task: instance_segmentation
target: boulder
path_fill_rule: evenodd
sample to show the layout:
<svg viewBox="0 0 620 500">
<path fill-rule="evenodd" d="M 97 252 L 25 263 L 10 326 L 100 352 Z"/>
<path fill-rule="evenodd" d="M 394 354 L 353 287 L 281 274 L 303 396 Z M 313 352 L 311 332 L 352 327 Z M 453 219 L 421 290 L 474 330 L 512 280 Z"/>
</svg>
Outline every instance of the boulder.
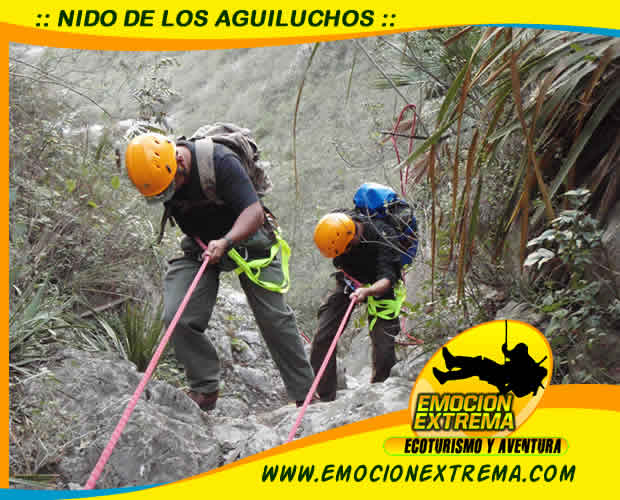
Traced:
<svg viewBox="0 0 620 500">
<path fill-rule="evenodd" d="M 207 333 L 212 337 L 222 361 L 220 396 L 215 410 L 205 413 L 179 388 L 157 378 L 149 381 L 97 483 L 96 488 L 113 488 L 160 484 L 190 477 L 285 443 L 300 411 L 287 397 L 283 383 L 260 334 L 253 327 L 247 305 L 238 298 L 231 300 L 224 291 Z M 12 422 L 10 455 L 15 457 L 24 452 L 36 457 L 41 470 L 59 475 L 58 489 L 75 488 L 85 483 L 111 436 L 142 377 L 132 363 L 114 354 L 62 348 L 37 377 L 32 377 L 13 390 L 12 396 L 30 419 L 28 431 Z M 349 332 L 340 366 L 338 398 L 334 402 L 314 404 L 308 407 L 295 437 L 299 438 L 376 416 L 407 408 L 413 381 L 428 355 L 418 348 L 404 350 L 388 381 L 377 384 L 369 384 L 371 369 L 367 331 L 360 327 Z"/>
</svg>

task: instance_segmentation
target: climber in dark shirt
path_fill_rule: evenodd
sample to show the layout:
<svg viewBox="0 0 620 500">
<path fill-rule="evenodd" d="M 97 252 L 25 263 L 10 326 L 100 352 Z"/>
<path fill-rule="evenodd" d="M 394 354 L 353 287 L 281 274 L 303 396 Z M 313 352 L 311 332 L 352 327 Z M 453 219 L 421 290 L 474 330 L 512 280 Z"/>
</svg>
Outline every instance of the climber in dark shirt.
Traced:
<svg viewBox="0 0 620 500">
<path fill-rule="evenodd" d="M 311 362 L 315 372 L 319 370 L 341 323 L 351 300 L 361 303 L 372 297 L 378 300 L 394 300 L 394 286 L 400 280 L 401 264 L 400 253 L 391 242 L 397 239 L 394 228 L 381 220 L 372 220 L 366 217 L 355 217 L 343 212 L 336 212 L 325 215 L 316 226 L 314 237 L 315 243 L 324 256 L 333 259 L 333 265 L 339 270 L 334 274 L 335 282 L 318 310 L 318 329 L 313 341 L 311 351 Z M 394 341 L 400 330 L 399 318 L 385 319 L 378 316 L 371 330 L 372 358 L 373 371 L 370 383 L 384 382 L 388 377 L 396 361 Z M 325 374 L 318 386 L 318 394 L 324 402 L 336 399 L 337 379 L 337 369 L 336 352 L 328 360 Z M 354 286 L 352 279 L 368 286 Z"/>
<path fill-rule="evenodd" d="M 170 324 L 202 264 L 203 256 L 209 257 L 208 265 L 178 321 L 172 340 L 176 356 L 183 365 L 190 389 L 187 394 L 203 411 L 210 411 L 216 407 L 220 384 L 220 362 L 216 349 L 205 332 L 217 299 L 221 273 L 236 270 L 238 264 L 229 257 L 232 248 L 249 259 L 263 259 L 269 256 L 276 239 L 254 186 L 236 152 L 221 144 L 215 144 L 211 154 L 213 169 L 206 177 L 210 182 L 202 182 L 200 169 L 198 141 L 174 141 L 157 134 L 144 134 L 133 139 L 127 147 L 126 164 L 130 179 L 149 202 L 163 202 L 166 210 L 186 235 L 181 242 L 182 256 L 170 260 L 164 283 L 164 321 Z M 239 272 L 239 279 L 262 335 L 279 370 L 288 394 L 298 405 L 303 402 L 312 384 L 314 375 L 301 341 L 294 314 L 281 293 L 251 279 L 247 272 Z M 270 283 L 281 283 L 285 275 L 278 255 L 261 269 L 261 278 Z M 204 253 L 195 238 L 200 238 L 207 247 Z"/>
</svg>

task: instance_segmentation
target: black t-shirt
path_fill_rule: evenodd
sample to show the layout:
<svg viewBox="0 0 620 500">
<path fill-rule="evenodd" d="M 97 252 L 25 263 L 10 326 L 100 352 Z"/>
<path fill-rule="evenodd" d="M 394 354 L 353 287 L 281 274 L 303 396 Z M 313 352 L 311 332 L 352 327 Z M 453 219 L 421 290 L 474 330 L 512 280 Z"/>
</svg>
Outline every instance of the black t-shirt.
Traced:
<svg viewBox="0 0 620 500">
<path fill-rule="evenodd" d="M 211 240 L 222 238 L 231 228 L 238 217 L 245 209 L 259 200 L 253 185 L 239 159 L 229 148 L 220 144 L 215 144 L 214 153 L 214 159 L 216 182 L 216 191 L 218 198 L 225 202 L 222 206 L 207 202 L 201 187 L 197 165 L 194 145 L 190 142 L 184 144 L 192 153 L 190 177 L 189 182 L 179 189 L 168 203 L 172 210 L 172 214 L 182 231 L 189 236 L 197 236 L 205 243 Z"/>
<path fill-rule="evenodd" d="M 371 284 L 383 278 L 389 279 L 393 287 L 400 278 L 401 268 L 400 254 L 395 243 L 398 237 L 394 228 L 380 219 L 369 219 L 365 218 L 359 221 L 363 224 L 363 234 L 359 244 L 352 247 L 350 251 L 333 259 L 333 263 L 336 268 L 341 269 L 351 276 L 364 284 Z"/>
</svg>

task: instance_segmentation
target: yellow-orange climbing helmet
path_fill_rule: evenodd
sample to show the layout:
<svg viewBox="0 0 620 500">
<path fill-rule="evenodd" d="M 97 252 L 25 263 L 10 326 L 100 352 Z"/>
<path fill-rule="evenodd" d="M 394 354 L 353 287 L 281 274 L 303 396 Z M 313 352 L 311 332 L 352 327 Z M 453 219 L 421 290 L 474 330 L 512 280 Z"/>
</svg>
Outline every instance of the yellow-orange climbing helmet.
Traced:
<svg viewBox="0 0 620 500">
<path fill-rule="evenodd" d="M 174 194 L 175 189 L 174 180 L 177 168 L 175 143 L 161 134 L 149 133 L 137 136 L 128 144 L 125 154 L 125 162 L 129 177 L 140 193 L 146 197 L 148 201 L 168 201 Z"/>
<path fill-rule="evenodd" d="M 346 252 L 355 235 L 356 229 L 353 219 L 344 213 L 330 213 L 321 218 L 316 227 L 314 233 L 314 242 L 322 254 L 328 258 L 334 258 Z"/>
</svg>

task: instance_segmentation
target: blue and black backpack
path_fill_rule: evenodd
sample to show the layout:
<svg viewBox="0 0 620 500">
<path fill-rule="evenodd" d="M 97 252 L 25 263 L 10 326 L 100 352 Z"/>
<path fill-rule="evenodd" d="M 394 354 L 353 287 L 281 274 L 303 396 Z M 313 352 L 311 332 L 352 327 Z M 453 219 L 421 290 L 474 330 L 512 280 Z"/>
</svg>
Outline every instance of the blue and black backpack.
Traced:
<svg viewBox="0 0 620 500">
<path fill-rule="evenodd" d="M 382 219 L 394 227 L 399 237 L 396 243 L 401 254 L 401 262 L 402 266 L 410 264 L 417 253 L 418 242 L 417 227 L 417 222 L 410 204 L 399 197 L 392 188 L 378 183 L 369 182 L 361 185 L 354 195 L 354 204 L 357 211 L 368 217 Z"/>
</svg>

